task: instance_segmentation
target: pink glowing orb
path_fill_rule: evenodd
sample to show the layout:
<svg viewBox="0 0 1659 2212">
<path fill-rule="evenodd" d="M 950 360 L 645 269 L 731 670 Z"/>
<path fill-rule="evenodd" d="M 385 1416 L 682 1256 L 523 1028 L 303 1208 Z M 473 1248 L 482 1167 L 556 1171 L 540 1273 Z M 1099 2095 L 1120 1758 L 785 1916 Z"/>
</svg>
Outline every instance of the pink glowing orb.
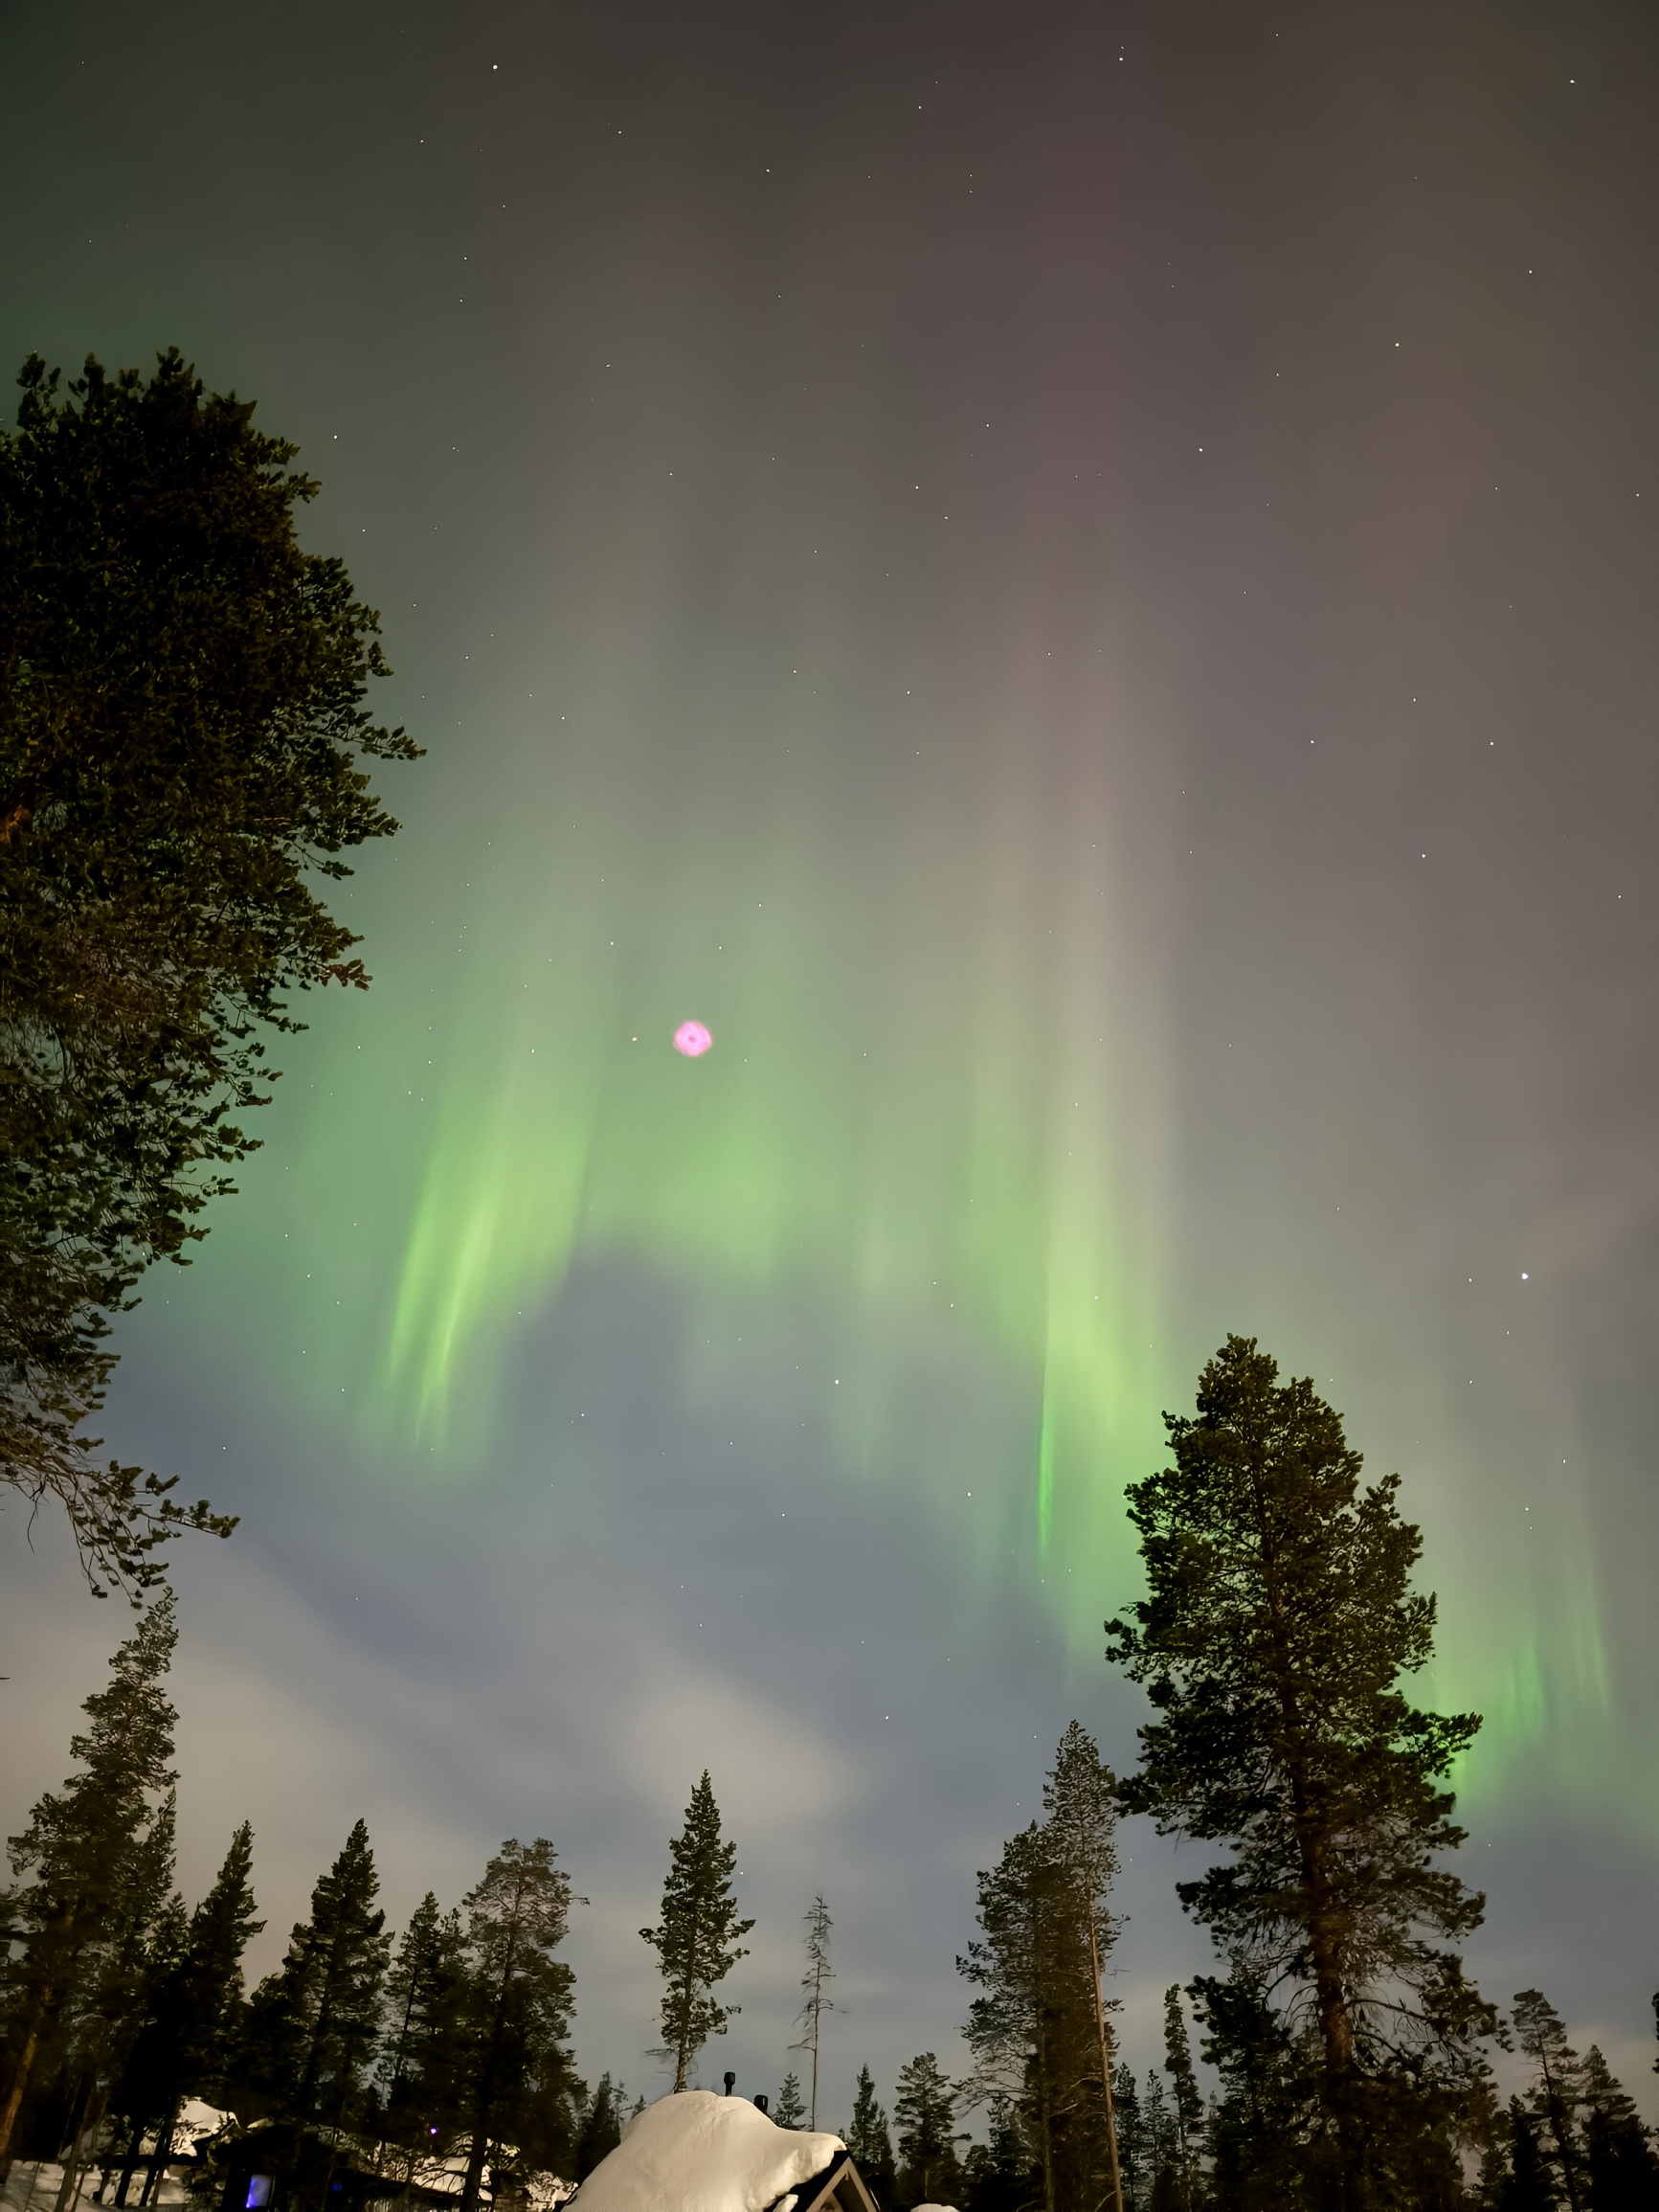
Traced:
<svg viewBox="0 0 1659 2212">
<path fill-rule="evenodd" d="M 675 1050 L 687 1058 L 697 1058 L 707 1052 L 714 1042 L 710 1031 L 704 1024 L 695 1020 L 686 1020 L 676 1029 L 672 1040 Z"/>
</svg>

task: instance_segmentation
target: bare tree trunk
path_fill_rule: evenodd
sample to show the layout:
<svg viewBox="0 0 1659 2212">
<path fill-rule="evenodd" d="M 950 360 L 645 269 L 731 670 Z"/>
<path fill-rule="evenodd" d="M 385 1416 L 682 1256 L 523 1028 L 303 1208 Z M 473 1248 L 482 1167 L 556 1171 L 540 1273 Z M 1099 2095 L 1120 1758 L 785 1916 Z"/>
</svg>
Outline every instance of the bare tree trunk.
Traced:
<svg viewBox="0 0 1659 2212">
<path fill-rule="evenodd" d="M 179 2104 L 176 2100 L 158 2124 L 155 2153 L 151 2156 L 144 2189 L 141 2196 L 141 2209 L 159 2198 L 159 2190 L 170 2158 Z"/>
<path fill-rule="evenodd" d="M 1089 1946 L 1104 2100 L 1111 2196 L 1114 2212 L 1124 2212 L 1124 2205 L 1110 2070 L 1110 2042 L 1105 2013 L 1102 1975 L 1095 1909 L 1091 1899 L 1087 1918 Z"/>
<path fill-rule="evenodd" d="M 82 2150 L 101 2123 L 108 2093 L 107 2089 L 99 2090 L 95 2083 L 88 2090 L 79 2124 L 75 2133 L 64 2168 L 54 2212 L 71 2212 L 71 2207 L 78 2201 L 84 2168 Z"/>
<path fill-rule="evenodd" d="M 40 2017 L 38 2009 L 12 2070 L 4 2101 L 0 2106 L 0 2169 L 10 2171 L 11 2141 L 23 2099 L 32 2072 L 39 2043 Z"/>
<path fill-rule="evenodd" d="M 125 2207 L 132 2178 L 137 2168 L 142 2148 L 144 2129 L 142 2120 L 135 2120 L 123 2164 L 114 2202 L 117 2209 Z"/>
</svg>

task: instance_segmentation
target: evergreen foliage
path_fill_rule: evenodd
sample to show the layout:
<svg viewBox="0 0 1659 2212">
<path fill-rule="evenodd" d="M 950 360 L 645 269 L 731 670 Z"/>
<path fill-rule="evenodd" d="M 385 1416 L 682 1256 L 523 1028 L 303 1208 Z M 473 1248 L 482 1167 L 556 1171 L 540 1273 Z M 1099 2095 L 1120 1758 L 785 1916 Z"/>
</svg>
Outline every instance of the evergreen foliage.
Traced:
<svg viewBox="0 0 1659 2212">
<path fill-rule="evenodd" d="M 674 2091 L 684 2089 L 691 2062 L 711 2036 L 725 2033 L 727 2022 L 740 2008 L 716 2002 L 713 1992 L 745 1952 L 740 1940 L 755 1924 L 740 1919 L 730 1885 L 735 1863 L 736 1844 L 722 1838 L 720 1815 L 706 1769 L 687 1805 L 684 1829 L 670 1841 L 670 1865 L 662 1895 L 659 1926 L 639 1931 L 658 1954 L 664 1986 L 661 2011 L 663 2043 L 659 2055 L 674 2063 Z"/>
<path fill-rule="evenodd" d="M 1279 1385 L 1276 1365 L 1249 1340 L 1232 1337 L 1201 1374 L 1196 1418 L 1166 1417 L 1174 1463 L 1128 1491 L 1147 1573 L 1148 1595 L 1109 1625 L 1110 1656 L 1147 1689 L 1157 1717 L 1140 1729 L 1141 1767 L 1121 1788 L 1125 1806 L 1153 1815 L 1160 1830 L 1231 1843 L 1232 1858 L 1177 1891 L 1222 1950 L 1286 2000 L 1293 2038 L 1312 2041 L 1318 2198 L 1351 2208 L 1418 2186 L 1404 2172 L 1446 2160 L 1481 2093 L 1475 2038 L 1492 2023 L 1449 1945 L 1478 1925 L 1484 1903 L 1439 1861 L 1463 1839 L 1442 1778 L 1479 1728 L 1476 1716 L 1441 1717 L 1411 1708 L 1397 1685 L 1432 1655 L 1435 1601 L 1409 1587 L 1421 1537 L 1397 1512 L 1398 1478 L 1360 1489 L 1361 1458 L 1347 1446 L 1339 1418 L 1305 1380 Z"/>
<path fill-rule="evenodd" d="M 396 828 L 371 794 L 362 760 L 414 756 L 408 736 L 374 725 L 363 705 L 369 680 L 385 672 L 373 613 L 356 600 L 342 563 L 300 552 L 293 516 L 319 486 L 289 469 L 296 448 L 253 430 L 251 404 L 210 394 L 174 351 L 146 379 L 89 362 L 66 390 L 36 357 L 23 367 L 17 429 L 0 433 L 0 1483 L 63 1503 L 93 1587 L 145 1588 L 160 1575 L 155 1547 L 186 1526 L 230 1533 L 205 1502 L 181 1509 L 159 1478 L 95 1461 L 80 1426 L 101 1404 L 112 1363 L 107 1327 L 151 1262 L 185 1258 L 208 1199 L 232 1187 L 224 1171 L 254 1148 L 238 1118 L 264 1100 L 264 1034 L 296 1028 L 286 995 L 329 982 L 367 983 L 350 934 L 326 912 L 311 884 L 348 873 L 342 852 Z"/>
<path fill-rule="evenodd" d="M 575 2139 L 573 2177 L 579 2183 L 619 2143 L 621 2136 L 621 2110 L 626 2093 L 622 2085 L 615 2085 L 608 2071 L 602 2075 L 584 2110 Z"/>
<path fill-rule="evenodd" d="M 131 2134 L 115 2202 L 124 2205 L 143 2133 L 152 2124 L 157 2137 L 150 2169 L 159 2174 L 168 2164 L 180 2104 L 191 2093 L 213 2102 L 224 2097 L 226 2072 L 234 2061 L 243 1988 L 241 1962 L 248 1943 L 265 1925 L 256 1917 L 251 1881 L 253 1830 L 244 1822 L 235 1833 L 213 1885 L 186 1921 L 182 1906 L 172 1906 L 166 1932 L 156 1946 L 140 2026 L 110 2104 L 129 2124 Z"/>
<path fill-rule="evenodd" d="M 1536 2138 L 1555 2191 L 1572 2212 L 1583 2212 L 1586 2190 L 1578 2121 L 1584 2095 L 1583 2065 L 1569 2043 L 1560 2018 L 1540 1991 L 1518 1992 L 1513 2003 L 1512 2023 L 1518 2047 L 1532 2063 L 1535 2078 L 1525 2105 L 1536 2127 Z"/>
<path fill-rule="evenodd" d="M 384 1911 L 375 1906 L 378 1880 L 365 1822 L 357 1820 L 332 1866 L 313 1888 L 309 1918 L 294 1925 L 284 1960 L 257 1989 L 248 2008 L 243 2045 L 242 2078 L 265 2111 L 279 2119 L 318 2124 L 337 2132 L 358 2122 L 378 2043 L 389 1949 Z"/>
<path fill-rule="evenodd" d="M 67 2065 L 93 2080 L 95 2095 L 106 2095 L 126 2058 L 115 2036 L 136 2034 L 157 1944 L 168 1937 L 172 1862 L 173 1709 L 162 1686 L 177 1640 L 172 1599 L 163 1591 L 112 1659 L 109 1683 L 83 1703 L 89 1725 L 70 1741 L 78 1770 L 60 1788 L 37 1800 L 23 1833 L 10 1840 L 10 1862 L 19 1882 L 3 1898 L 4 1924 L 24 1951 L 6 1970 L 3 2069 L 0 2073 L 0 2174 L 14 2154 L 26 2099 L 34 2084 Z"/>
<path fill-rule="evenodd" d="M 842 2135 L 847 2148 L 878 2204 L 888 2212 L 894 2203 L 895 2163 L 886 2112 L 878 2100 L 869 2068 L 864 2065 L 859 2071 L 852 2117 Z"/>
<path fill-rule="evenodd" d="M 1127 2062 L 1119 2061 L 1113 2071 L 1113 2105 L 1119 2150 L 1121 2184 L 1128 2212 L 1146 2212 L 1153 2178 L 1145 2144 L 1140 2096 L 1133 2070 Z"/>
<path fill-rule="evenodd" d="M 1599 2048 L 1592 2046 L 1581 2060 L 1570 2043 L 1559 2016 L 1542 1993 L 1535 1989 L 1516 1994 L 1511 2015 L 1515 2043 L 1530 2063 L 1532 2078 L 1525 2095 L 1510 2106 L 1511 2172 L 1501 2197 L 1507 2212 L 1531 2212 L 1534 2205 L 1573 2212 L 1659 2212 L 1659 2166 L 1633 2101 L 1614 2077 Z"/>
<path fill-rule="evenodd" d="M 468 1991 L 464 1938 L 458 1911 L 441 1912 L 436 1895 L 429 1890 L 415 1907 L 390 1968 L 385 1986 L 387 2023 L 378 2068 L 383 2090 L 378 2118 L 379 2132 L 413 2156 L 447 2153 L 462 2124 L 461 2034 Z"/>
<path fill-rule="evenodd" d="M 1141 2103 L 1143 2171 L 1149 2181 L 1145 2193 L 1149 2211 L 1167 2212 L 1180 2194 L 1176 2128 L 1170 2100 L 1161 2078 L 1155 2071 L 1148 2071 Z"/>
<path fill-rule="evenodd" d="M 1585 2056 L 1581 2085 L 1584 2116 L 1582 2127 L 1583 2168 L 1590 2212 L 1659 2212 L 1659 2166 L 1634 2103 L 1611 2073 L 1599 2048 L 1592 2044 Z"/>
<path fill-rule="evenodd" d="M 1172 2164 L 1175 2170 L 1176 2191 L 1180 2212 L 1190 2212 L 1199 2196 L 1199 2167 L 1204 2109 L 1196 2075 L 1178 1985 L 1173 1985 L 1165 1991 L 1164 2007 L 1165 2070 L 1171 2085 Z"/>
<path fill-rule="evenodd" d="M 771 2115 L 777 2126 L 798 2131 L 808 2116 L 799 2078 L 793 2070 L 786 2074 L 773 2101 Z"/>
<path fill-rule="evenodd" d="M 1306 2201 L 1302 2178 L 1312 2169 L 1313 2103 L 1307 2064 L 1283 2018 L 1267 1998 L 1260 1973 L 1237 1960 L 1228 1978 L 1199 1977 L 1189 1988 L 1200 2026 L 1202 2055 L 1221 2076 L 1222 2091 L 1210 2123 L 1211 2192 L 1220 2212 L 1272 2212 Z"/>
<path fill-rule="evenodd" d="M 931 2051 L 915 2057 L 900 2070 L 893 2106 L 899 2162 L 897 2196 L 901 2206 L 952 2201 L 960 2191 L 961 2171 L 956 2155 L 955 2092 Z"/>
<path fill-rule="evenodd" d="M 1110 2201 L 1117 2212 L 1124 2212 L 1111 2091 L 1112 2051 L 1102 1977 L 1119 1925 L 1108 1903 L 1116 1875 L 1116 1778 L 1102 1760 L 1092 1737 L 1073 1719 L 1059 1745 L 1055 1764 L 1044 1784 L 1045 1836 L 1070 1922 L 1070 1945 L 1076 1955 L 1076 1972 L 1087 1978 L 1087 2003 L 1094 2026 L 1099 2073 L 1085 2094 L 1079 2081 L 1079 2110 L 1087 2111 L 1099 2090 L 1098 2131 L 1104 2137 Z"/>
<path fill-rule="evenodd" d="M 992 2105 L 986 2142 L 972 2144 L 962 2161 L 964 2182 L 963 2212 L 1024 2212 L 1041 2200 L 1041 2177 L 1033 2171 L 1022 2134 L 1012 2112 L 1003 2101 Z"/>
<path fill-rule="evenodd" d="M 1496 2172 L 1493 2198 L 1498 2212 L 1557 2212 L 1561 2201 L 1541 2142 L 1539 2125 L 1519 2099 L 1512 2099 L 1509 2108 L 1508 2148 L 1509 2156 L 1507 2170 L 1500 2165 Z"/>
<path fill-rule="evenodd" d="M 1004 2100 L 1021 2131 L 1030 2163 L 1042 2176 L 1042 2201 L 1048 2212 L 1075 2203 L 1115 2202 L 1120 2186 L 1110 2102 L 1111 2045 L 1100 1978 L 1117 1929 L 1106 1903 L 1115 1870 L 1113 1780 L 1087 1733 L 1074 1722 L 1063 1739 L 1044 1789 L 1045 1817 L 1008 1841 L 998 1864 L 978 1877 L 979 1935 L 957 1967 L 978 1988 L 963 2033 L 976 2063 L 964 2091 L 971 2103 Z"/>
<path fill-rule="evenodd" d="M 533 2168 L 568 2164 L 574 2130 L 572 2104 L 579 2092 L 566 2043 L 574 1979 L 571 1967 L 553 1956 L 568 1931 L 572 1885 L 548 1840 L 537 1838 L 528 1845 L 508 1839 L 462 1904 L 466 1916 L 469 1980 L 465 2041 L 464 2103 L 471 2137 L 461 2201 L 462 2212 L 475 2212 L 490 2149 L 507 2139 Z"/>
</svg>

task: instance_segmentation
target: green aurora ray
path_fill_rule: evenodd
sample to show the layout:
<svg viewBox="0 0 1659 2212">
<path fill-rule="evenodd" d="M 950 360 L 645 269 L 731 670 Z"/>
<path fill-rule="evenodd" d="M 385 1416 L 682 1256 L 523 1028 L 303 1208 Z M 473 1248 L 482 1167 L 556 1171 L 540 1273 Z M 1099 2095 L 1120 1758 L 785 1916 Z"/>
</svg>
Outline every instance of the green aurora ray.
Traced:
<svg viewBox="0 0 1659 2212">
<path fill-rule="evenodd" d="M 321 1003 L 247 1194 L 214 1228 L 216 1282 L 256 1281 L 197 1322 L 258 1392 L 280 1391 L 395 1481 L 466 1482 L 489 1463 L 510 1370 L 574 1267 L 610 1259 L 672 1283 L 685 1309 L 681 1383 L 691 1402 L 761 1405 L 822 1432 L 845 1476 L 922 1513 L 984 1604 L 1013 1581 L 1035 1586 L 1078 1666 L 1097 1664 L 1102 1616 L 1132 1592 L 1137 1571 L 1121 1492 L 1162 1453 L 1161 1409 L 1190 1403 L 1193 1373 L 1169 1310 L 1177 1122 L 1171 1054 L 1174 813 L 1158 717 L 1115 679 L 1110 630 L 1018 592 L 953 649 L 908 649 L 856 602 L 850 562 L 810 598 L 798 575 L 768 571 L 766 530 L 746 531 L 717 590 L 668 546 L 657 496 L 641 487 L 609 544 L 553 560 L 536 641 L 468 677 L 455 747 L 428 702 L 402 707 L 434 753 L 392 801 L 411 824 L 359 879 L 373 993 Z M 1488 1716 L 1462 1789 L 1476 1801 L 1519 1771 L 1559 1792 L 1607 1784 L 1608 1686 L 1587 1504 L 1575 1473 L 1522 1536 L 1485 1511 L 1494 1450 L 1419 1377 L 1414 1427 L 1378 1440 L 1388 1378 L 1368 1375 L 1360 1346 L 1334 1388 L 1374 1465 L 1400 1459 L 1443 1616 L 1430 1701 Z M 972 1393 L 987 1374 L 1026 1412 L 1016 1433 L 975 1419 Z M 669 1044 L 687 1016 L 710 1025 L 715 1050 L 688 1063 Z M 564 1444 L 545 1442 L 555 1491 L 577 1480 Z M 275 1336 L 246 1320 L 276 1298 L 293 1321 Z"/>
<path fill-rule="evenodd" d="M 824 1383 L 842 1456 L 867 1467 L 889 1456 L 905 1363 L 931 1331 L 1031 1378 L 1034 1411 L 1026 1465 L 1000 1471 L 1042 1557 L 1063 1561 L 1093 1634 L 1101 1572 L 1124 1560 L 1121 1485 L 1155 1436 L 1161 1326 L 1144 1224 L 1117 1163 L 1137 1113 L 1126 1076 L 1110 815 L 1074 728 L 997 749 L 1020 773 L 924 769 L 921 746 L 873 814 L 866 790 L 792 730 L 786 703 L 770 776 L 755 777 L 751 747 L 702 747 L 677 779 L 640 757 L 617 776 L 628 733 L 590 710 L 555 781 L 496 859 L 480 929 L 493 979 L 461 1018 L 412 1208 L 373 1412 L 390 1431 L 465 1460 L 482 1449 L 500 1361 L 523 1324 L 584 1254 L 625 1253 L 760 1308 L 778 1292 L 823 1297 L 864 1317 L 863 1354 Z M 688 1015 L 710 1024 L 715 1050 L 693 1064 L 669 1049 L 673 1027 Z M 928 1478 L 963 1490 L 944 1464 Z"/>
<path fill-rule="evenodd" d="M 886 1484 L 928 1509 L 976 1588 L 1031 1574 L 1080 1664 L 1098 1655 L 1101 1614 L 1135 1578 L 1122 1486 L 1161 1452 L 1160 1409 L 1191 1397 L 1168 1352 L 1157 1217 L 1168 1172 L 1148 875 L 1111 792 L 1109 700 L 1097 693 L 1025 708 L 981 702 L 977 745 L 892 747 L 877 810 L 859 764 L 814 741 L 815 710 L 778 699 L 766 775 L 751 746 L 709 732 L 665 761 L 640 696 L 588 699 L 550 731 L 526 713 L 489 836 L 473 849 L 463 923 L 432 914 L 428 1020 L 412 1021 L 415 981 L 387 952 L 419 940 L 408 914 L 384 937 L 376 996 L 321 1023 L 324 1071 L 285 1206 L 295 1274 L 327 1275 L 338 1295 L 325 1343 L 312 1324 L 286 1379 L 398 1466 L 462 1480 L 489 1457 L 507 1362 L 583 1258 L 621 1257 L 675 1281 L 690 1301 L 684 1379 L 694 1395 L 765 1390 L 786 1367 L 850 1479 Z M 1428 1576 L 1443 1591 L 1441 1653 L 1427 1695 L 1488 1716 L 1461 1790 L 1478 1804 L 1524 1759 L 1566 1790 L 1599 1768 L 1609 1686 L 1580 1518 L 1563 1499 L 1557 1567 L 1546 1589 L 1521 1555 L 1480 1558 L 1472 1495 L 1416 1469 L 1407 1501 L 1429 1522 Z M 962 1375 L 989 1366 L 1023 1382 L 1031 1409 L 1024 1446 L 1007 1453 L 936 1411 Z M 672 1028 L 690 1014 L 710 1024 L 715 1050 L 696 1063 L 673 1053 Z M 833 1361 L 800 1315 L 832 1315 Z M 425 875 L 430 827 L 400 857 Z"/>
</svg>

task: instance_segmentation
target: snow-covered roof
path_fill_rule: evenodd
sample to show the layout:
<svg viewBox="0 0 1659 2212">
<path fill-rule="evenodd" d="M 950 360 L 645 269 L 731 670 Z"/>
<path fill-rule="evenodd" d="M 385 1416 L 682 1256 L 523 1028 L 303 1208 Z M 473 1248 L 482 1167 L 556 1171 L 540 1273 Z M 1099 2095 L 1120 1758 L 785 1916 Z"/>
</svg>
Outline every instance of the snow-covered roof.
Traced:
<svg viewBox="0 0 1659 2212">
<path fill-rule="evenodd" d="M 625 2127 L 620 2144 L 585 2178 L 575 2201 L 577 2212 L 794 2212 L 796 2191 L 841 2157 L 845 2145 L 834 2134 L 782 2129 L 744 2098 L 688 2090 L 664 2097 L 634 2116 Z"/>
<path fill-rule="evenodd" d="M 235 2123 L 235 2115 L 228 2110 L 213 2107 L 199 2098 L 188 2097 L 182 2101 L 174 2125 L 174 2141 L 179 2144 L 217 2133 Z"/>
</svg>

